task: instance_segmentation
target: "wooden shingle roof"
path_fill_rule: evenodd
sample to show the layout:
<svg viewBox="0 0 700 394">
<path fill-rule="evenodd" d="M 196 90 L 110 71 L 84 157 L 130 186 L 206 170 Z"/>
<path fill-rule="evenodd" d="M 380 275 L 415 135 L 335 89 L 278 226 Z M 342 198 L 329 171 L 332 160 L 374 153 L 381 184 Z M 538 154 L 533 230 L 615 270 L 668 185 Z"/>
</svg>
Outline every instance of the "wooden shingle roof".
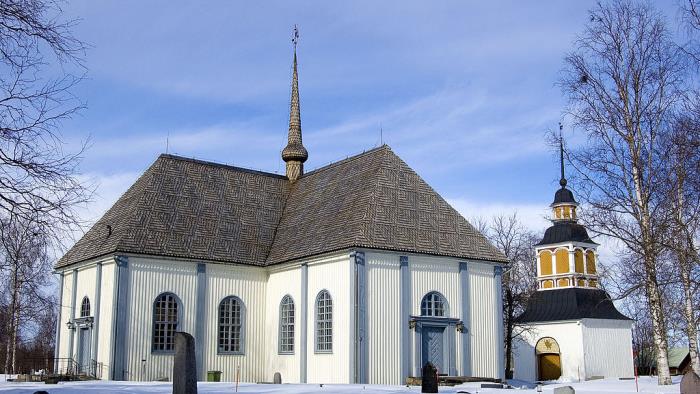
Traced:
<svg viewBox="0 0 700 394">
<path fill-rule="evenodd" d="M 502 262 L 507 259 L 386 145 L 305 174 L 293 184 L 283 176 L 163 154 L 77 243 L 56 263 L 58 268 L 101 256 L 123 253 L 176 257 L 197 260 L 265 266 L 351 247 L 362 247 Z"/>
</svg>

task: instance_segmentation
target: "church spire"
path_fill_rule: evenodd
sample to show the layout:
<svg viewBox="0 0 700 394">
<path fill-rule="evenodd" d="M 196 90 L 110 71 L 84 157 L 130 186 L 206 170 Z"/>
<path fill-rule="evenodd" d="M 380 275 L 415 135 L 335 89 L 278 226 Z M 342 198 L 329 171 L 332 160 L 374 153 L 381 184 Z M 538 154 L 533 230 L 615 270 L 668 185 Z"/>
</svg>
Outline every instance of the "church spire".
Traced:
<svg viewBox="0 0 700 394">
<path fill-rule="evenodd" d="M 302 144 L 301 123 L 298 84 L 297 59 L 296 49 L 299 37 L 298 29 L 295 24 L 292 41 L 294 46 L 293 68 L 292 87 L 291 91 L 290 110 L 288 138 L 288 143 L 282 152 L 282 158 L 286 163 L 286 175 L 290 181 L 295 181 L 303 175 L 303 164 L 308 158 L 308 153 Z"/>
<path fill-rule="evenodd" d="M 567 187 L 567 181 L 565 177 L 564 152 L 562 130 L 562 126 L 560 122 L 559 126 L 560 130 L 559 134 L 560 166 L 560 179 L 559 183 L 561 188 L 556 191 L 554 202 L 550 205 L 553 208 L 555 221 L 564 220 L 571 220 L 576 221 L 576 209 L 578 204 L 575 200 L 572 192 Z"/>
<path fill-rule="evenodd" d="M 561 175 L 560 182 L 559 182 L 562 188 L 565 188 L 567 184 L 567 181 L 565 177 L 564 158 L 563 137 L 561 132 L 563 127 L 560 122 L 559 126 L 560 130 L 559 136 L 560 154 Z"/>
</svg>

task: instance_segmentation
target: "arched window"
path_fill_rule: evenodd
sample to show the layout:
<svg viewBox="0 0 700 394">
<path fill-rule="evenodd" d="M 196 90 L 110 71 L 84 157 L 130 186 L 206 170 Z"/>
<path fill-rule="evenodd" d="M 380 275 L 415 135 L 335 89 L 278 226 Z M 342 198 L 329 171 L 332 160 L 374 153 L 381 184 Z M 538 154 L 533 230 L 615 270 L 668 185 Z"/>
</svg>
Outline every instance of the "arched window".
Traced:
<svg viewBox="0 0 700 394">
<path fill-rule="evenodd" d="M 280 303 L 279 322 L 279 353 L 294 353 L 294 335 L 295 313 L 295 308 L 293 299 L 289 295 L 285 295 Z"/>
<path fill-rule="evenodd" d="M 421 305 L 421 316 L 429 316 L 442 317 L 447 316 L 448 312 L 447 307 L 447 303 L 444 297 L 439 293 L 434 291 L 425 295 L 422 300 Z"/>
<path fill-rule="evenodd" d="M 86 317 L 90 316 L 90 302 L 88 296 L 84 297 L 81 303 L 80 316 L 81 317 Z"/>
<path fill-rule="evenodd" d="M 331 296 L 327 290 L 322 290 L 318 295 L 316 299 L 316 344 L 315 348 L 317 353 L 328 353 L 332 352 L 332 347 L 333 331 L 332 324 L 333 308 Z"/>
<path fill-rule="evenodd" d="M 171 293 L 164 293 L 155 298 L 153 313 L 153 328 L 152 351 L 157 352 L 170 352 L 174 350 L 174 335 L 178 328 L 180 303 L 177 297 Z"/>
<path fill-rule="evenodd" d="M 219 305 L 218 322 L 218 353 L 244 354 L 244 335 L 245 313 L 245 307 L 242 301 L 238 297 L 232 296 L 228 296 L 221 301 Z"/>
</svg>

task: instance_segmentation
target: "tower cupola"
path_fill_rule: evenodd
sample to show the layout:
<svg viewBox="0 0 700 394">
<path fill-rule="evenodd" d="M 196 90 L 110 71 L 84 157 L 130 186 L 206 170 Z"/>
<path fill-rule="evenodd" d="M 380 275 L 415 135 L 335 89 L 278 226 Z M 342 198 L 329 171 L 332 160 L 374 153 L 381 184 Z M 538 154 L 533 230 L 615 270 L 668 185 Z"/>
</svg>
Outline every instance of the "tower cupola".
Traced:
<svg viewBox="0 0 700 394">
<path fill-rule="evenodd" d="M 564 154 L 563 141 L 560 137 L 560 165 L 561 175 L 559 183 L 561 187 L 555 192 L 554 201 L 550 206 L 553 212 L 552 225 L 546 231 L 541 241 L 535 246 L 537 257 L 537 269 L 539 289 L 544 290 L 573 287 L 596 288 L 598 280 L 596 269 L 597 259 L 597 244 L 589 236 L 585 227 L 577 222 L 577 209 L 579 205 L 575 199 L 572 191 L 568 189 L 564 169 Z"/>
</svg>

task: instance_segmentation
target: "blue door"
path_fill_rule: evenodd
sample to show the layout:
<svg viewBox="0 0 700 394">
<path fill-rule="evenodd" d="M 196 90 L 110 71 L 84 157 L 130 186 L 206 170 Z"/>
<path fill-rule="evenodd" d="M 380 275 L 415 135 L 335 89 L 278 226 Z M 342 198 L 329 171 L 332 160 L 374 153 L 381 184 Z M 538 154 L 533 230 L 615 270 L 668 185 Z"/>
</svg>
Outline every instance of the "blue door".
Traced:
<svg viewBox="0 0 700 394">
<path fill-rule="evenodd" d="M 79 372 L 84 374 L 89 372 L 90 360 L 90 350 L 91 334 L 90 329 L 86 327 L 79 330 L 78 353 L 78 358 L 77 362 L 79 367 Z"/>
<path fill-rule="evenodd" d="M 423 357 L 421 368 L 427 362 L 431 362 L 437 369 L 439 374 L 448 374 L 449 371 L 445 371 L 444 358 L 444 337 L 445 327 L 435 327 L 427 326 L 423 328 L 422 335 L 422 359 Z"/>
</svg>

